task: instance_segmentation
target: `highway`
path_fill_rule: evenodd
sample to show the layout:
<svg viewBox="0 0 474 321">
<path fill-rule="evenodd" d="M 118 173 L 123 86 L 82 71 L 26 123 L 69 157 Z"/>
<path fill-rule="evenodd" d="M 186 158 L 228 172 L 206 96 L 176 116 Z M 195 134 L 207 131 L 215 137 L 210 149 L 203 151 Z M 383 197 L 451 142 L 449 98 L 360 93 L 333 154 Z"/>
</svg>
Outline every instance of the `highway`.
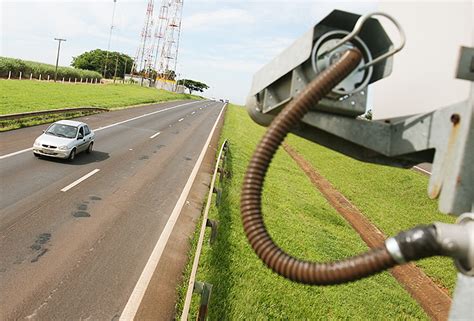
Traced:
<svg viewBox="0 0 474 321">
<path fill-rule="evenodd" d="M 80 319 L 117 319 L 121 314 L 163 230 L 198 159 L 223 108 L 223 103 L 210 101 L 182 101 L 139 107 L 94 115 L 81 118 L 97 133 L 93 154 L 80 153 L 73 162 L 35 158 L 30 149 L 34 140 L 47 125 L 31 127 L 0 134 L 0 320 L 11 319 L 71 320 Z"/>
</svg>

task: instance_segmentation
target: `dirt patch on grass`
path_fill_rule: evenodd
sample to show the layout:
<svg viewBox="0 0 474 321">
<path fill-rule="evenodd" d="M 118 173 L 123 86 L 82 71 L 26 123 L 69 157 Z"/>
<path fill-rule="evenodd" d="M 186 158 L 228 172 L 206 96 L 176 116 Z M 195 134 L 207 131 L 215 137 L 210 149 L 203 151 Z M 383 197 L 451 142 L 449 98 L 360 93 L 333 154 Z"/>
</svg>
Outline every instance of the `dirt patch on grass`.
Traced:
<svg viewBox="0 0 474 321">
<path fill-rule="evenodd" d="M 330 182 L 317 172 L 308 161 L 294 149 L 287 144 L 283 144 L 284 149 L 295 161 L 298 165 L 305 173 L 313 184 L 336 210 L 341 214 L 358 233 L 367 245 L 372 248 L 383 245 L 386 237 L 382 232 L 364 216 L 354 205 L 332 186 Z M 435 320 L 447 320 L 451 303 L 451 300 L 446 289 L 440 287 L 420 269 L 413 264 L 409 263 L 404 265 L 393 268 L 389 271 L 395 278 L 420 305 L 431 319 Z"/>
</svg>

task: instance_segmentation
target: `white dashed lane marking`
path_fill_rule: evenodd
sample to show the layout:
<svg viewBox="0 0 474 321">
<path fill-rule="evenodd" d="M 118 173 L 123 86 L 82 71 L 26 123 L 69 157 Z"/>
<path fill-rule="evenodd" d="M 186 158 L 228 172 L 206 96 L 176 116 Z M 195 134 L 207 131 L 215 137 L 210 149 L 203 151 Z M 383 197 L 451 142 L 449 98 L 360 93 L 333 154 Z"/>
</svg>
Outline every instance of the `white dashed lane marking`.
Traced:
<svg viewBox="0 0 474 321">
<path fill-rule="evenodd" d="M 74 187 L 83 181 L 100 171 L 100 169 L 94 169 L 94 170 L 78 179 L 72 183 L 60 190 L 63 192 L 65 192 Z"/>
<path fill-rule="evenodd" d="M 158 136 L 158 134 L 159 136 L 161 132 L 158 132 L 153 135 L 149 137 L 151 138 L 149 139 L 152 139 Z"/>
</svg>

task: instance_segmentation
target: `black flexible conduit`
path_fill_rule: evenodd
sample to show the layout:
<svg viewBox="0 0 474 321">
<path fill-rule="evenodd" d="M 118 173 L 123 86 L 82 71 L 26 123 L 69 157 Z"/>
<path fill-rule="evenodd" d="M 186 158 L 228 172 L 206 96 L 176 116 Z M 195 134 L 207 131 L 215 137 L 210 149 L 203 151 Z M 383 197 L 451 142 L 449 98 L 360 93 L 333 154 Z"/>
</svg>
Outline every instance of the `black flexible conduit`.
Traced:
<svg viewBox="0 0 474 321">
<path fill-rule="evenodd" d="M 269 166 L 274 155 L 288 133 L 303 117 L 308 111 L 310 107 L 314 106 L 340 82 L 352 72 L 361 61 L 362 55 L 358 49 L 350 49 L 336 62 L 320 74 L 307 86 L 303 92 L 286 106 L 276 117 L 272 122 L 255 150 L 247 169 L 244 179 L 241 198 L 241 215 L 245 233 L 253 249 L 263 262 L 275 272 L 291 280 L 305 284 L 328 285 L 349 282 L 380 272 L 397 264 L 385 247 L 373 249 L 361 255 L 343 260 L 330 263 L 320 263 L 300 260 L 287 254 L 274 243 L 267 231 L 264 222 L 261 209 L 261 198 L 264 180 Z"/>
</svg>

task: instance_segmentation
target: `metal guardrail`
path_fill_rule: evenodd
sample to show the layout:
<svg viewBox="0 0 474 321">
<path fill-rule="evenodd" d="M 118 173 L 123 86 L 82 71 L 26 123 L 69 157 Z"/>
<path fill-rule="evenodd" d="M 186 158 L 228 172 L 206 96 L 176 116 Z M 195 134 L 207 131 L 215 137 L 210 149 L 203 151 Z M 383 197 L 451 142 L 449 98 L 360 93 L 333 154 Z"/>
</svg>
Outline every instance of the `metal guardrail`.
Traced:
<svg viewBox="0 0 474 321">
<path fill-rule="evenodd" d="M 109 111 L 109 109 L 96 107 L 79 107 L 77 108 L 68 108 L 49 110 L 39 111 L 20 113 L 10 114 L 4 115 L 0 115 L 0 121 L 5 120 L 19 119 L 28 117 L 32 117 L 41 115 L 50 114 L 55 114 L 68 112 L 95 111 L 100 112 L 104 112 Z"/>
<path fill-rule="evenodd" d="M 207 315 L 208 307 L 212 290 L 212 284 L 196 281 L 196 276 L 203 244 L 206 227 L 211 227 L 210 244 L 213 244 L 217 235 L 217 228 L 218 222 L 208 219 L 208 214 L 212 201 L 212 194 L 216 192 L 216 206 L 219 206 L 221 200 L 222 190 L 215 186 L 218 172 L 219 174 L 219 182 L 222 182 L 226 174 L 225 167 L 226 157 L 226 153 L 229 147 L 228 141 L 226 139 L 220 149 L 212 178 L 207 201 L 204 213 L 198 242 L 192 268 L 191 274 L 189 279 L 185 301 L 181 317 L 181 321 L 187 321 L 191 304 L 192 294 L 196 293 L 201 295 L 200 307 L 197 320 L 205 320 Z"/>
</svg>

